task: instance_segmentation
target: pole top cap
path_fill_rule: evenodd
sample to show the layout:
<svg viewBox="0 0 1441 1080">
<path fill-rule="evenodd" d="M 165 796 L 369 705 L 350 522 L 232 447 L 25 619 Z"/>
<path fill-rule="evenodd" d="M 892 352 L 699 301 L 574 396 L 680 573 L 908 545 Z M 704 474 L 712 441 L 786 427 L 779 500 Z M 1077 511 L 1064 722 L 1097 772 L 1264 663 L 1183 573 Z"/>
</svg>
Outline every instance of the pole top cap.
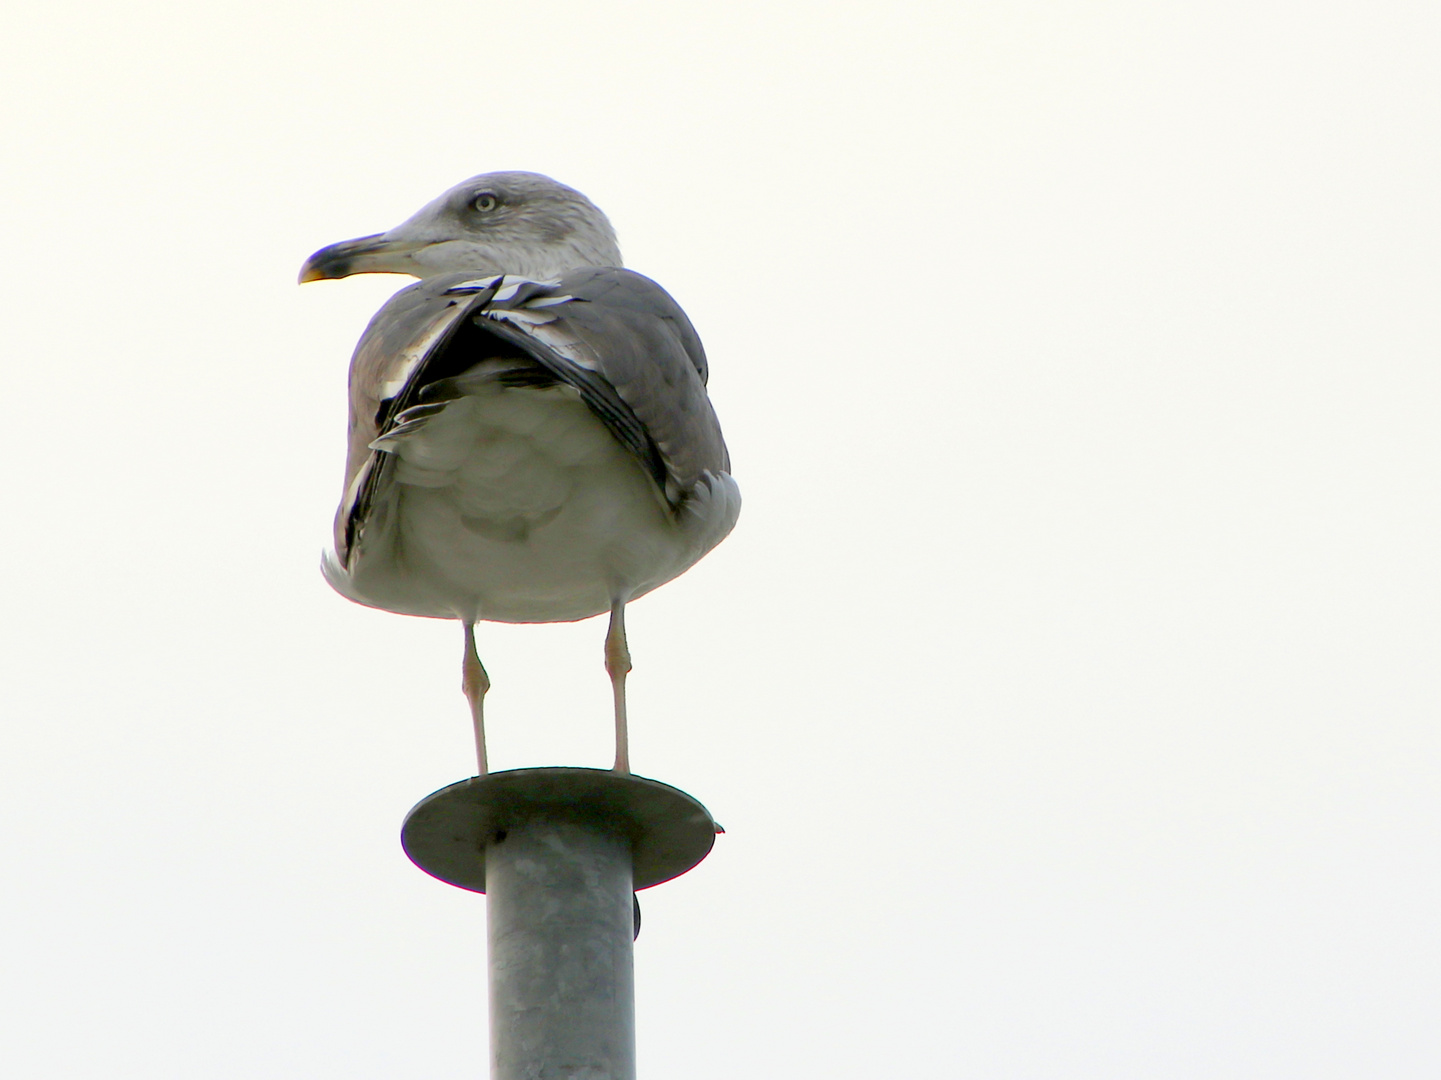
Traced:
<svg viewBox="0 0 1441 1080">
<path fill-rule="evenodd" d="M 425 872 L 452 885 L 475 892 L 485 892 L 485 847 L 501 833 L 527 821 L 546 819 L 590 825 L 627 836 L 632 846 L 634 889 L 644 889 L 677 877 L 694 867 L 708 855 L 719 827 L 704 806 L 686 793 L 658 781 L 608 770 L 568 767 L 504 770 L 458 782 L 426 796 L 409 812 L 402 827 L 401 842 L 408 857 Z"/>
</svg>

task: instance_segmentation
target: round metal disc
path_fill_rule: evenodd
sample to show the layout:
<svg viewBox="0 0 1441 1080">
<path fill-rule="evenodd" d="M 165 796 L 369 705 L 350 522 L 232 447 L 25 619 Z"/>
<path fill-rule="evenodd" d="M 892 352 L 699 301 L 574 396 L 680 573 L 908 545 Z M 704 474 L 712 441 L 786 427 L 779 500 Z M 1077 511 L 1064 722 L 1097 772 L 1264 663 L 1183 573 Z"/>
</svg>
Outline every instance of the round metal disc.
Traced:
<svg viewBox="0 0 1441 1080">
<path fill-rule="evenodd" d="M 644 889 L 681 875 L 703 860 L 713 845 L 718 826 L 703 805 L 682 791 L 654 780 L 607 770 L 580 768 L 538 768 L 496 772 L 455 783 L 426 797 L 409 812 L 402 828 L 401 841 L 406 854 L 420 868 L 440 880 L 474 892 L 485 892 L 485 845 L 518 823 L 540 817 L 584 822 L 628 836 L 632 845 L 635 889 Z"/>
</svg>

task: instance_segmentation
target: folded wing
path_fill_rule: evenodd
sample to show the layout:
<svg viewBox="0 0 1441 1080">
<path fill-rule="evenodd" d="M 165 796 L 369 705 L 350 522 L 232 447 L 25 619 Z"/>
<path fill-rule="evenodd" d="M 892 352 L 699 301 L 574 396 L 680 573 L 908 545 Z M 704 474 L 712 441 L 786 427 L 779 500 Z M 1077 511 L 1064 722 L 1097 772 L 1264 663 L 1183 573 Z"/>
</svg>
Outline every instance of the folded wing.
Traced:
<svg viewBox="0 0 1441 1080">
<path fill-rule="evenodd" d="M 448 275 L 427 279 L 399 292 L 379 311 L 362 337 L 352 361 L 350 434 L 346 494 L 335 520 L 336 555 L 346 566 L 395 459 L 386 447 L 416 430 L 480 380 L 499 380 L 504 386 L 569 386 L 642 466 L 672 514 L 679 514 L 704 477 L 728 473 L 730 460 L 706 391 L 707 363 L 699 338 L 684 312 L 658 284 L 638 274 L 618 268 L 583 268 L 546 283 L 510 276 Z"/>
</svg>

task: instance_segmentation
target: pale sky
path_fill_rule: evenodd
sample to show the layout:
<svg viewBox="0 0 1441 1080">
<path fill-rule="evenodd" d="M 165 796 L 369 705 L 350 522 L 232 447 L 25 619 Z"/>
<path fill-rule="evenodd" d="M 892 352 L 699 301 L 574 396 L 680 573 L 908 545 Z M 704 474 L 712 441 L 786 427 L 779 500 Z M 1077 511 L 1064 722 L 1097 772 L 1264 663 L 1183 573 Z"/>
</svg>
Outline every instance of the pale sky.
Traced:
<svg viewBox="0 0 1441 1080">
<path fill-rule="evenodd" d="M 1434 3 L 546 3 L 81 3 L 12 10 L 4 30 L 1 285 L 8 420 L 0 702 L 0 1071 L 9 1078 L 367 1079 L 485 1075 L 484 901 L 415 870 L 397 842 L 409 806 L 472 770 L 456 625 L 363 610 L 331 593 L 316 569 L 341 486 L 347 357 L 370 315 L 404 278 L 294 284 L 302 259 L 321 245 L 389 228 L 459 179 L 496 168 L 541 170 L 587 193 L 614 221 L 628 265 L 665 284 L 700 329 L 745 506 L 736 533 L 691 572 L 630 608 L 633 767 L 699 797 L 729 830 L 695 872 L 648 893 L 636 955 L 640 1075 L 695 1080 L 1417 1078 L 1441 1075 L 1441 732 L 1438 728 L 1438 197 L 1441 186 L 1441 17 Z M 566 626 L 482 627 L 493 767 L 608 764 L 611 733 L 600 620 Z"/>
</svg>

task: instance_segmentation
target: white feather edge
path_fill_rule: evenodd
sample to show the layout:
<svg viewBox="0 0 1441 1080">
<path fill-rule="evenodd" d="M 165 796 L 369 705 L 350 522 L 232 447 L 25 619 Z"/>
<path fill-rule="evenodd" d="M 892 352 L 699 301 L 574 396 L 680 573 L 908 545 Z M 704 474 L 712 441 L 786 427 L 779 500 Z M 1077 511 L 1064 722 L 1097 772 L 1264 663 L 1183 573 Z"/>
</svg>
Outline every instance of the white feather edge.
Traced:
<svg viewBox="0 0 1441 1080">
<path fill-rule="evenodd" d="M 481 314 L 490 319 L 511 324 L 527 335 L 543 343 L 556 353 L 581 368 L 593 372 L 599 369 L 599 358 L 583 343 L 554 326 L 554 316 L 537 315 L 533 313 L 511 309 L 484 309 Z"/>
<path fill-rule="evenodd" d="M 418 366 L 437 341 L 448 331 L 455 321 L 468 313 L 469 305 L 458 304 L 448 311 L 449 317 L 438 319 L 418 338 L 399 353 L 391 369 L 392 375 L 381 383 L 377 395 L 378 400 L 384 401 L 394 397 L 404 389 Z"/>
</svg>

